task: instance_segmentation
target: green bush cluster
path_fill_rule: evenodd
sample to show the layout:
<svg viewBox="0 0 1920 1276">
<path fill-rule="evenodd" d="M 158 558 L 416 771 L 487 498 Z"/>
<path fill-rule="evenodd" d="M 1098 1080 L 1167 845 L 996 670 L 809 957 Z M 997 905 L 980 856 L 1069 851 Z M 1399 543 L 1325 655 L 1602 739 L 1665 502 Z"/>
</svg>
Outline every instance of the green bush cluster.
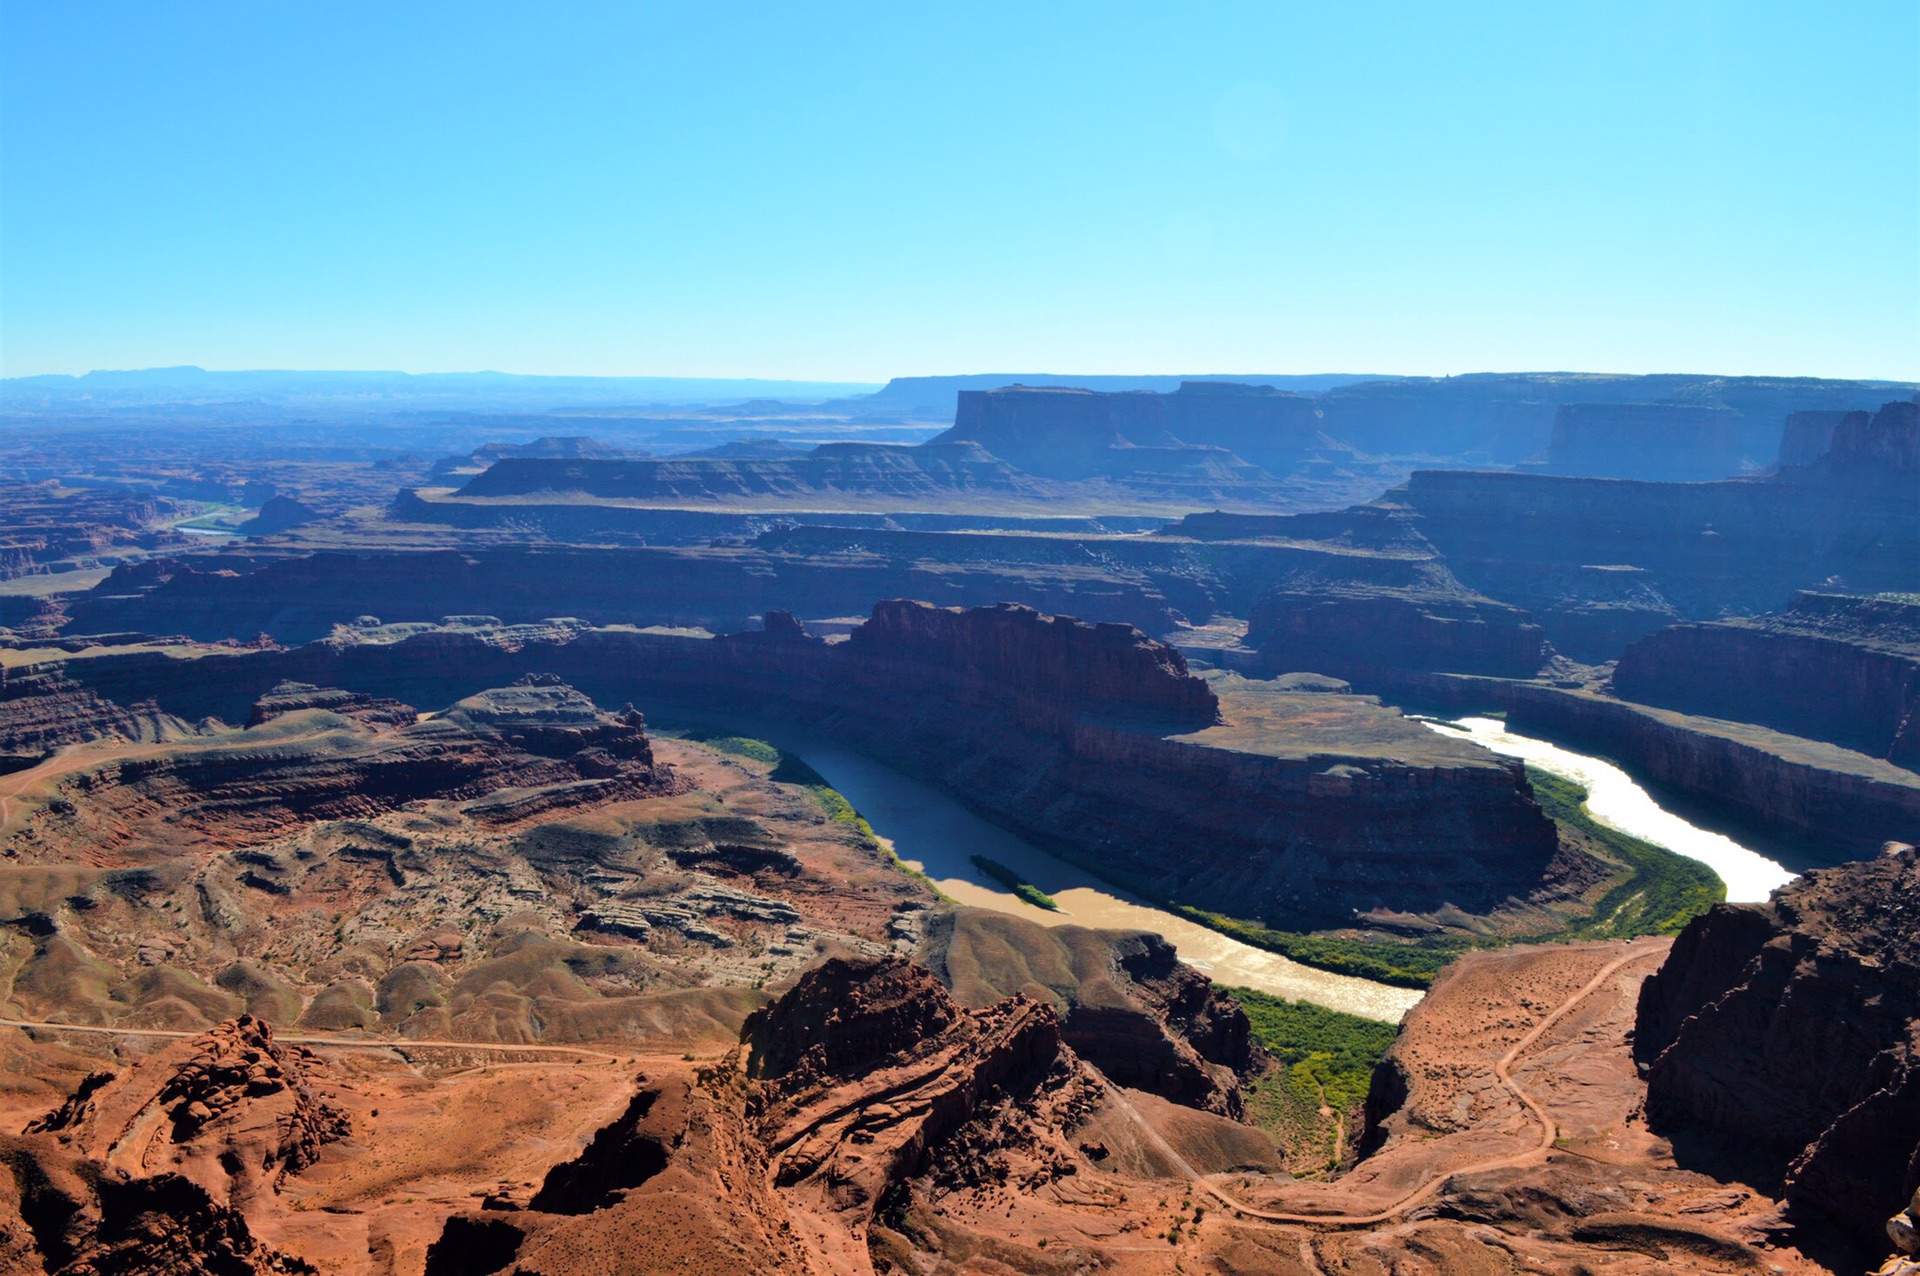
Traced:
<svg viewBox="0 0 1920 1276">
<path fill-rule="evenodd" d="M 1599 852 L 1629 869 L 1631 876 L 1613 887 L 1596 905 L 1590 917 L 1570 927 L 1566 939 L 1630 938 L 1647 934 L 1674 934 L 1714 904 L 1726 900 L 1725 883 L 1706 865 L 1626 834 L 1597 821 L 1586 808 L 1587 791 L 1578 784 L 1530 766 L 1528 776 L 1540 805 L 1553 819 L 1584 834 Z"/>
<path fill-rule="evenodd" d="M 971 855 L 970 860 L 979 871 L 1004 885 L 1023 901 L 1037 907 L 1057 912 L 1060 906 L 1052 897 L 1026 881 L 1011 867 L 981 855 Z"/>
<path fill-rule="evenodd" d="M 1250 989 L 1234 988 L 1229 990 L 1247 1012 L 1254 1038 L 1287 1068 L 1287 1085 L 1302 1100 L 1322 1101 L 1343 1115 L 1357 1109 L 1366 1099 L 1374 1068 L 1396 1037 L 1396 1026 L 1302 1002 L 1294 1002 Z"/>
</svg>

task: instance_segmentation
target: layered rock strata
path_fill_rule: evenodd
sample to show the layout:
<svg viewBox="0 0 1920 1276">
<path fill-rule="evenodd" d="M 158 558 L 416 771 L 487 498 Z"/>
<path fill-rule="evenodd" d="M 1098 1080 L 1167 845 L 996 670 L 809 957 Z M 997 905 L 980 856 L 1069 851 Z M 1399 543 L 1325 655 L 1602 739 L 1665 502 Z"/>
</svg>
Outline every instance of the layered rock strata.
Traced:
<svg viewBox="0 0 1920 1276">
<path fill-rule="evenodd" d="M 1699 715 L 1763 724 L 1790 733 L 1827 741 L 1912 768 L 1920 761 L 1920 605 L 1897 598 L 1866 598 L 1803 592 L 1779 614 L 1674 626 L 1637 641 L 1626 650 L 1612 676 L 1613 689 L 1624 698 Z"/>
</svg>

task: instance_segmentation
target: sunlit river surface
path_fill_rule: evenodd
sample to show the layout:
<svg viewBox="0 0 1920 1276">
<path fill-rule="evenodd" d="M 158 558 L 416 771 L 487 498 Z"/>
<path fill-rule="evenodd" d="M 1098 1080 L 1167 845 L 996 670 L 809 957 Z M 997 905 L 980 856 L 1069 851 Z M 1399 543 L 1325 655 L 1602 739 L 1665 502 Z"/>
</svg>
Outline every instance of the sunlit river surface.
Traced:
<svg viewBox="0 0 1920 1276">
<path fill-rule="evenodd" d="M 1708 865 L 1726 884 L 1730 902 L 1763 902 L 1771 891 L 1796 877 L 1792 871 L 1720 834 L 1701 829 L 1665 809 L 1623 770 L 1608 762 L 1581 755 L 1549 743 L 1510 732 L 1502 721 L 1474 716 L 1451 723 L 1427 720 L 1427 726 L 1444 734 L 1473 741 L 1499 754 L 1520 758 L 1556 776 L 1575 781 L 1589 790 L 1587 808 L 1596 819 L 1618 830 Z"/>
</svg>

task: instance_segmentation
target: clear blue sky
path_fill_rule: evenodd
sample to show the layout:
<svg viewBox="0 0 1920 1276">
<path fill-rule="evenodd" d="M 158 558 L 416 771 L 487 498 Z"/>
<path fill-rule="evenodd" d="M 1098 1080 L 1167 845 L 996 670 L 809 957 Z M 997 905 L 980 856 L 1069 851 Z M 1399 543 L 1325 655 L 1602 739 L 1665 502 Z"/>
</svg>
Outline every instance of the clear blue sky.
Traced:
<svg viewBox="0 0 1920 1276">
<path fill-rule="evenodd" d="M 1920 5 L 1891 3 L 1145 4 L 758 4 L 98 3 L 4 0 L 0 33 L 0 361 L 7 375 L 174 364 L 856 379 L 947 372 L 1671 370 L 1920 378 Z"/>
</svg>

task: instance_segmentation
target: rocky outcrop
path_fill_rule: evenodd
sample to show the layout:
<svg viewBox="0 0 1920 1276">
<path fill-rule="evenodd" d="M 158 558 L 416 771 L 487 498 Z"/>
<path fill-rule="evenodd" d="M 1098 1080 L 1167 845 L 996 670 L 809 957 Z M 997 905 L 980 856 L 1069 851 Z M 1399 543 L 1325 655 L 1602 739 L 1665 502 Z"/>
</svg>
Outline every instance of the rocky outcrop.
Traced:
<svg viewBox="0 0 1920 1276">
<path fill-rule="evenodd" d="M 817 1213 L 837 1214 L 851 1233 L 861 1235 L 889 1190 L 928 1169 L 938 1149 L 1001 1095 L 1042 1107 L 1061 1102 L 1090 1109 L 1099 1089 L 1061 1042 L 1058 1018 L 1050 1006 L 1017 997 L 977 1012 L 960 1009 L 927 971 L 899 957 L 858 961 L 832 960 L 806 974 L 791 992 L 749 1020 L 743 1034 L 751 1049 L 749 1070 L 762 1081 L 751 1108 L 771 1157 L 774 1180 Z M 1069 1172 L 1063 1130 L 1032 1151 L 1056 1175 Z"/>
<path fill-rule="evenodd" d="M 927 921 L 917 956 L 948 986 L 963 1005 L 983 1008 L 1017 992 L 1051 1001 L 1062 1016 L 1062 1039 L 1081 1057 L 1117 1083 L 1155 1094 L 1180 1105 L 1238 1118 L 1244 1110 L 1239 1080 L 1263 1068 L 1267 1057 L 1252 1041 L 1249 1021 L 1239 1004 L 1203 975 L 1178 961 L 1173 947 L 1159 936 L 1141 932 L 1099 931 L 1073 926 L 1045 927 L 1010 915 L 957 907 L 934 915 Z"/>
<path fill-rule="evenodd" d="M 1802 1223 L 1837 1225 L 1867 1252 L 1884 1252 L 1883 1224 L 1920 1186 L 1920 928 L 1915 925 L 1914 899 L 1920 898 L 1920 851 L 1897 845 L 1877 859 L 1809 873 L 1762 906 L 1720 906 L 1688 925 L 1663 968 L 1643 984 L 1634 1051 L 1647 1068 L 1647 1112 L 1656 1129 L 1674 1134 L 1681 1152 L 1703 1147 L 1748 1170 L 1783 1182 L 1791 1217 Z"/>
<path fill-rule="evenodd" d="M 897 957 L 877 961 L 834 958 L 810 971 L 788 995 L 748 1019 L 742 1035 L 750 1048 L 749 1075 L 761 1079 L 781 1079 L 804 1071 L 814 1080 L 866 1072 L 893 1055 L 912 1053 L 960 1020 L 962 1012 L 925 970 Z"/>
<path fill-rule="evenodd" d="M 44 1136 L 0 1136 L 0 1262 L 9 1271 L 60 1276 L 118 1276 L 149 1272 L 169 1276 L 290 1276 L 315 1270 L 306 1264 L 275 1251 L 254 1236 L 240 1210 L 216 1201 L 202 1186 L 176 1173 L 132 1177 L 60 1148 Z"/>
<path fill-rule="evenodd" d="M 1850 412 L 1836 422 L 1828 451 L 1812 465 L 1816 474 L 1832 479 L 1910 492 L 1915 476 L 1920 474 L 1920 403 L 1912 399 L 1888 402 L 1870 416 L 1863 412 Z"/>
<path fill-rule="evenodd" d="M 962 1009 L 927 971 L 898 957 L 830 960 L 802 975 L 793 989 L 749 1019 L 742 1033 L 750 1053 L 744 1075 L 734 1059 L 684 1075 L 647 1076 L 625 1113 L 596 1134 L 581 1155 L 552 1169 L 526 1209 L 454 1217 L 429 1254 L 427 1271 L 445 1276 L 513 1269 L 556 1276 L 588 1270 L 613 1240 L 634 1270 L 872 1271 L 875 1217 L 923 1176 L 945 1176 L 948 1190 L 973 1181 L 1028 1192 L 1078 1171 L 1068 1132 L 1100 1102 L 1105 1090 L 1060 1042 L 1058 1018 L 1049 1006 L 1017 998 L 980 1010 Z"/>
<path fill-rule="evenodd" d="M 351 1134 L 349 1118 L 320 1092 L 312 1079 L 321 1066 L 310 1052 L 278 1042 L 268 1024 L 250 1014 L 243 1014 L 143 1062 L 125 1074 L 99 1073 L 88 1076 L 62 1105 L 27 1127 L 27 1133 L 45 1134 L 90 1156 L 185 1174 L 222 1199 L 262 1188 L 277 1191 L 286 1178 L 317 1162 L 323 1146 Z"/>
<path fill-rule="evenodd" d="M 1637 641 L 1624 652 L 1611 680 L 1614 690 L 1624 698 L 1706 716 L 1759 723 L 1790 733 L 1827 741 L 1912 768 L 1920 763 L 1920 604 L 1895 598 L 1865 598 L 1803 591 L 1785 611 L 1772 615 L 1674 626 Z"/>
<path fill-rule="evenodd" d="M 89 1276 L 141 1272 L 225 1276 L 312 1271 L 305 1264 L 278 1254 L 255 1240 L 241 1211 L 315 1163 L 326 1146 L 350 1135 L 349 1119 L 315 1084 L 322 1065 L 309 1052 L 278 1042 L 265 1022 L 245 1014 L 196 1037 L 162 1046 L 123 1072 L 90 1074 L 58 1108 L 28 1126 L 22 1138 L 0 1141 L 0 1258 L 8 1258 L 7 1241 L 26 1242 L 10 1257 L 32 1256 L 38 1266 L 11 1265 L 6 1269 Z"/>
</svg>

